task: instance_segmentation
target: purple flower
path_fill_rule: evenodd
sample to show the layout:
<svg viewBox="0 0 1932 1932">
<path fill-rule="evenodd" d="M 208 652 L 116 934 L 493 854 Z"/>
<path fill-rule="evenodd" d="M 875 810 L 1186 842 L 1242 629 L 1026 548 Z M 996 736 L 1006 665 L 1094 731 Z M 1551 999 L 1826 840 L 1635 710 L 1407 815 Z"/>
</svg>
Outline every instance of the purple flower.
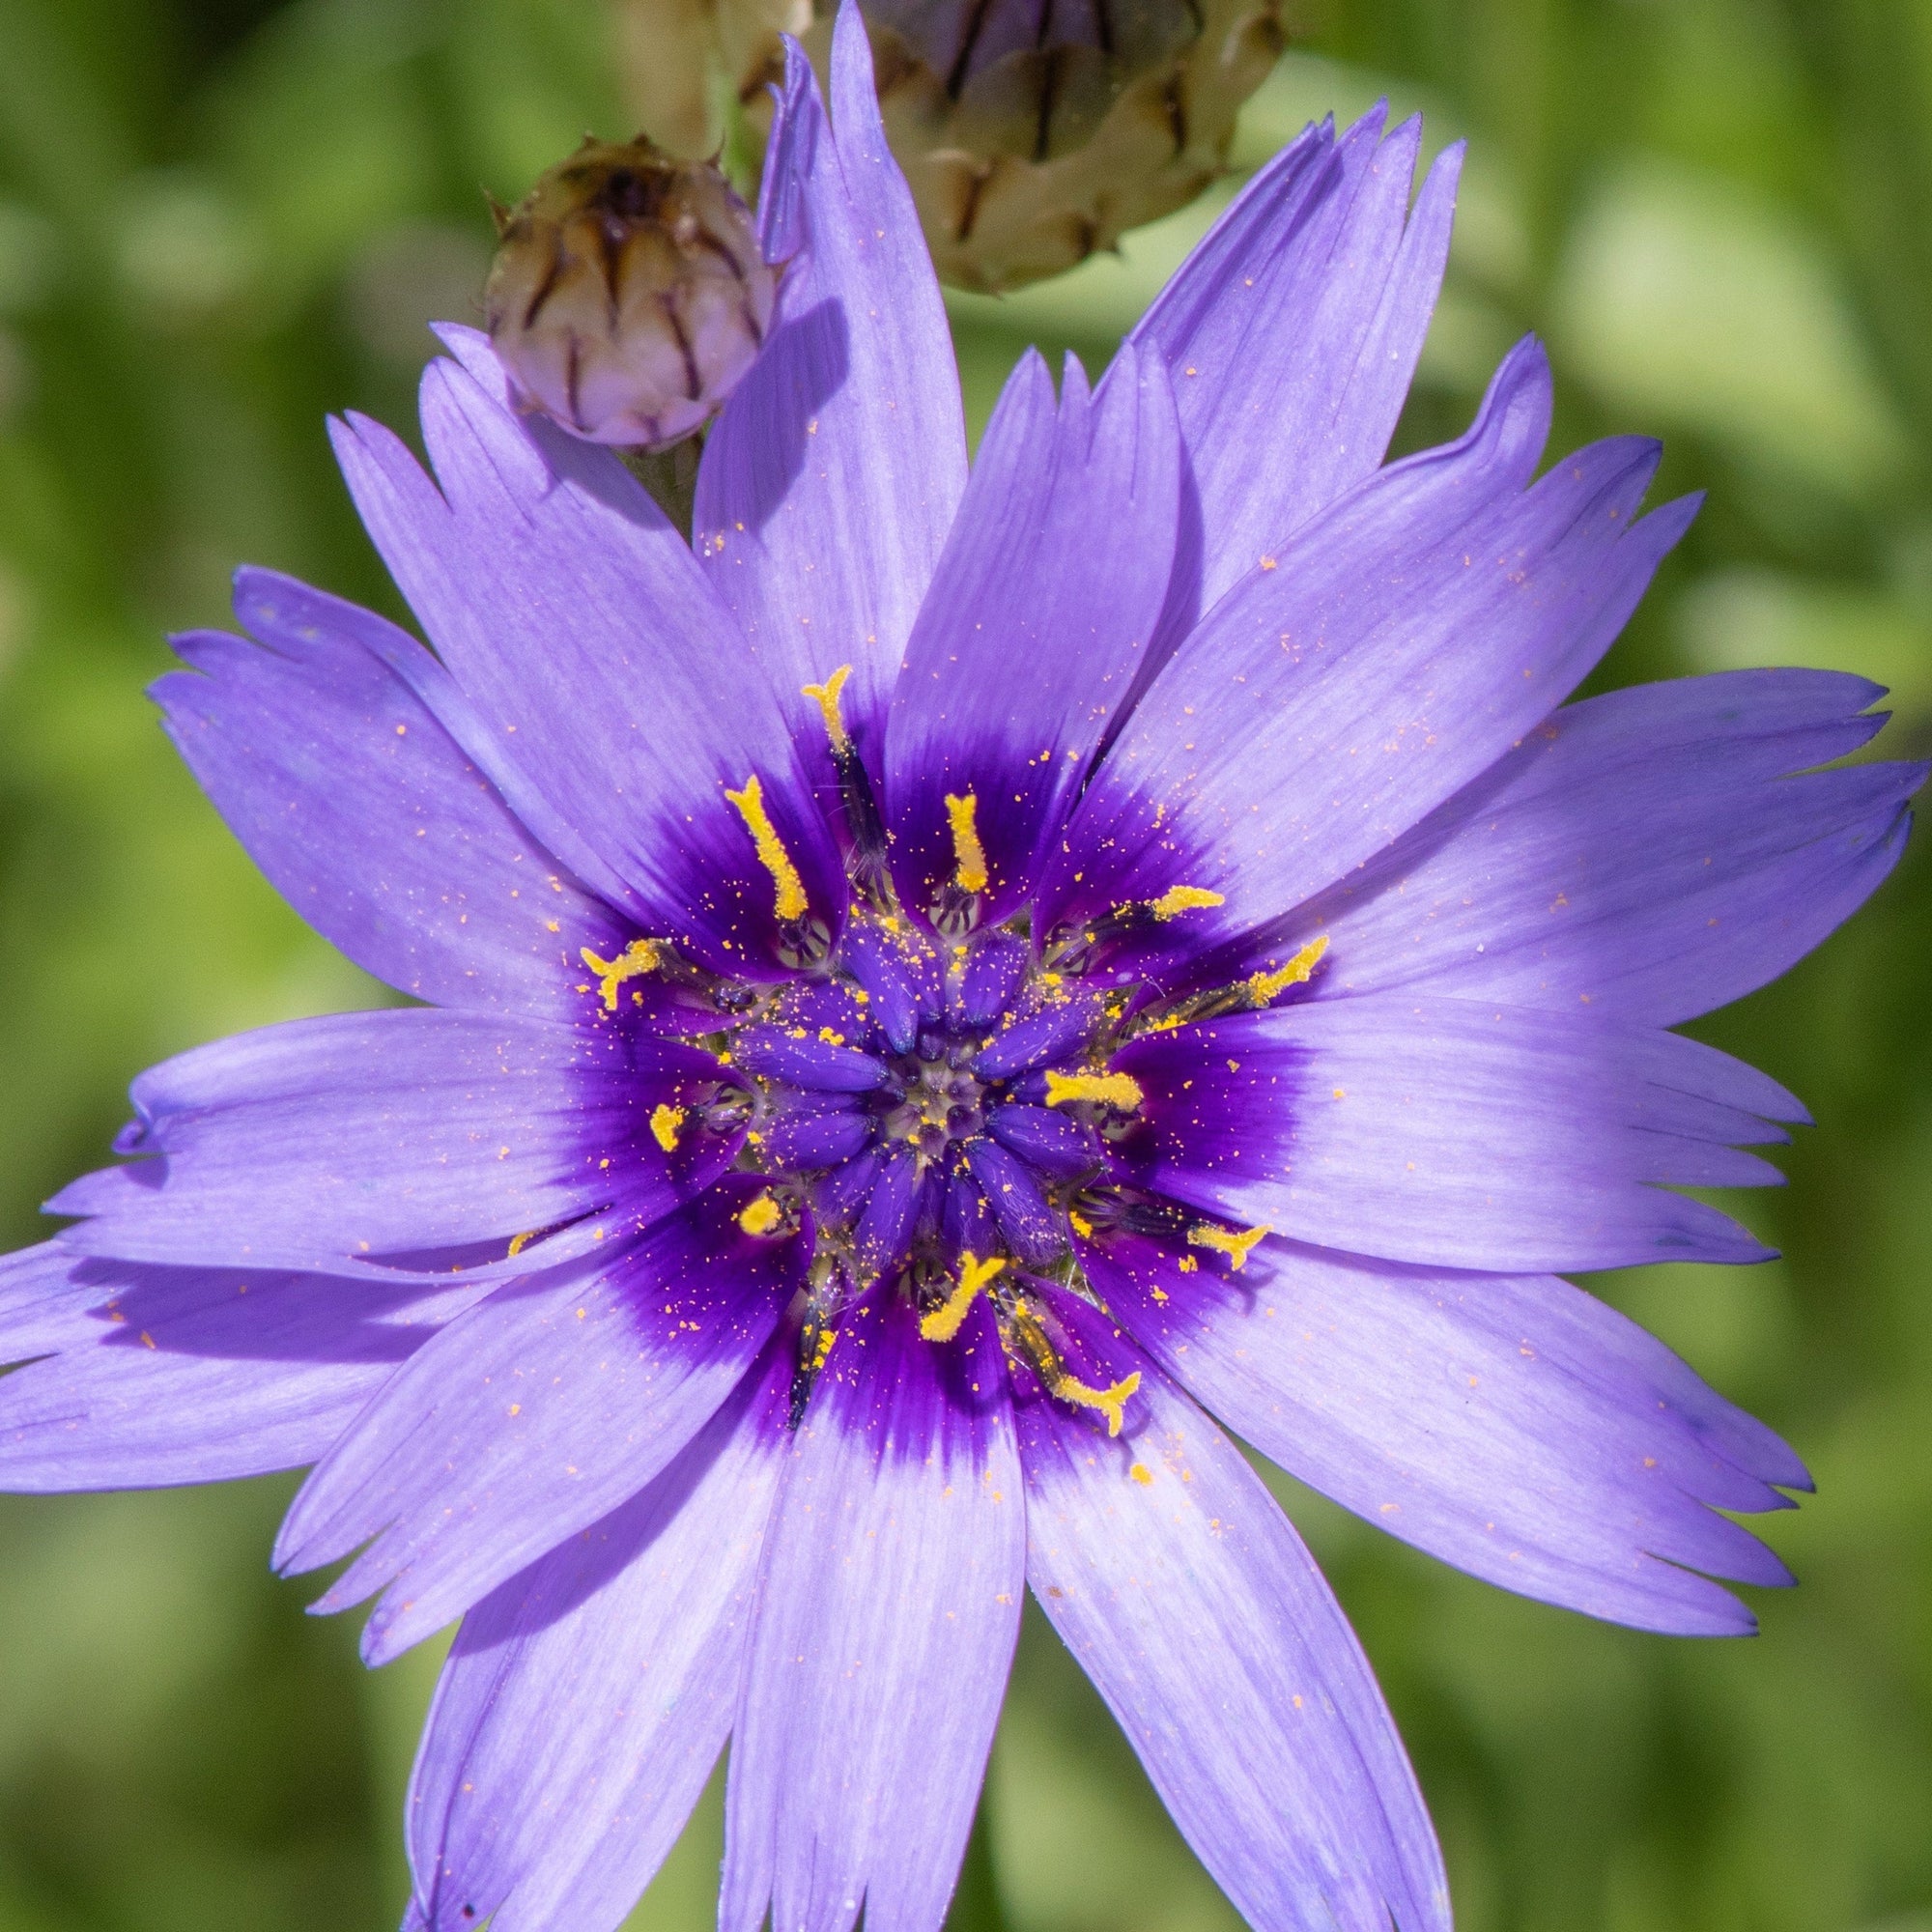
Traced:
<svg viewBox="0 0 1932 1932">
<path fill-rule="evenodd" d="M 1519 1592 L 1660 1632 L 1744 1632 L 1750 1613 L 1712 1577 L 1783 1582 L 1780 1563 L 1730 1519 L 1808 1486 L 1794 1454 L 1640 1331 L 1550 1271 L 1764 1255 L 1742 1228 L 1673 1188 L 1775 1179 L 1754 1154 L 1804 1110 L 1753 1069 L 1666 1030 L 1780 973 L 1864 899 L 1898 856 L 1918 766 L 1832 763 L 1876 731 L 1872 685 L 1815 672 L 1737 673 L 1565 703 L 1627 618 L 1693 505 L 1638 514 L 1657 446 L 1611 440 L 1538 476 L 1550 385 L 1533 342 L 1512 353 L 1463 440 L 1381 468 L 1441 271 L 1458 156 L 1442 157 L 1408 209 L 1417 128 L 1313 129 L 1263 173 L 1166 291 L 1097 387 L 1022 363 L 969 470 L 944 314 L 846 10 L 829 123 L 794 52 L 761 214 L 767 257 L 788 258 L 773 337 L 706 447 L 689 548 L 610 455 L 519 413 L 483 338 L 453 328 L 422 392 L 434 480 L 376 423 L 336 426 L 349 487 L 437 655 L 379 617 L 273 575 L 240 577 L 241 637 L 193 633 L 156 693 L 187 761 L 260 865 L 325 935 L 425 1008 L 302 1021 L 196 1049 L 141 1076 L 121 1155 L 50 1204 L 75 1223 L 0 1274 L 0 1481 L 21 1491 L 199 1482 L 314 1463 L 276 1549 L 289 1573 L 355 1557 L 321 1607 L 376 1598 L 363 1651 L 377 1663 L 461 1617 L 412 1791 L 412 1927 L 610 1928 L 647 1882 L 730 1738 L 723 1927 L 930 1932 L 946 1910 L 1029 1586 L 1112 1705 L 1184 1833 L 1257 1928 L 1446 1925 L 1445 1881 L 1422 1803 L 1363 1656 L 1293 1530 L 1215 1421 L 1394 1534 Z"/>
</svg>

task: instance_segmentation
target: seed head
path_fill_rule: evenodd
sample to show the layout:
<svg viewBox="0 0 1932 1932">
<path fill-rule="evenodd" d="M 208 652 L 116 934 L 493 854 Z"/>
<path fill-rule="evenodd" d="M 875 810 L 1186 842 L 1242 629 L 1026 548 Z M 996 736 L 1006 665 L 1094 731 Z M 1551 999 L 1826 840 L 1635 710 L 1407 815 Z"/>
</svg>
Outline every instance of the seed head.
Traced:
<svg viewBox="0 0 1932 1932">
<path fill-rule="evenodd" d="M 544 175 L 515 211 L 500 220 L 501 238 L 486 290 L 487 325 L 496 349 L 528 402 L 587 440 L 657 449 L 690 436 L 717 412 L 757 355 L 771 320 L 777 274 L 761 258 L 750 212 L 714 164 L 677 160 L 644 139 L 617 145 L 587 138 L 578 153 Z"/>
</svg>

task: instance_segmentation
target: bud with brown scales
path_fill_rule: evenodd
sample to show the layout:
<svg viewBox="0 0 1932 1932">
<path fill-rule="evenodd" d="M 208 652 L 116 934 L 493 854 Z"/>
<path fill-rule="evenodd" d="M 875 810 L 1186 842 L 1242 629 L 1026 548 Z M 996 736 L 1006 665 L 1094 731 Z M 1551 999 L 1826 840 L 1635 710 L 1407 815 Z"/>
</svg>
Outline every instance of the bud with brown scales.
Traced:
<svg viewBox="0 0 1932 1932">
<path fill-rule="evenodd" d="M 778 272 L 763 261 L 750 212 L 714 163 L 680 161 L 642 138 L 622 145 L 587 138 L 576 154 L 544 175 L 514 212 L 497 211 L 500 241 L 484 298 L 493 343 L 529 407 L 546 412 L 576 435 L 603 443 L 658 451 L 694 434 L 715 415 L 757 355 L 771 323 Z"/>
</svg>

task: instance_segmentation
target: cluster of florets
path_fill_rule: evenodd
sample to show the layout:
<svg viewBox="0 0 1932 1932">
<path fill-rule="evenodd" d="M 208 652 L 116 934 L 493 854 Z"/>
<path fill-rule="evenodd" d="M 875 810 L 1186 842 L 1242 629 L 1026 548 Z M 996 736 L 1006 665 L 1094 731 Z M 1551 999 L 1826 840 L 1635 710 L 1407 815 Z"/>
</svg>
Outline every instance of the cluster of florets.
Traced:
<svg viewBox="0 0 1932 1932">
<path fill-rule="evenodd" d="M 986 874 L 972 794 L 949 799 L 956 866 L 923 919 L 900 907 L 869 782 L 837 721 L 835 689 L 826 705 L 839 769 L 855 899 L 838 942 L 790 895 L 796 880 L 753 782 L 730 797 L 758 843 L 787 920 L 781 951 L 797 977 L 764 986 L 708 972 L 666 940 L 640 936 L 617 958 L 583 954 L 594 979 L 581 983 L 612 1021 L 686 1040 L 717 1056 L 718 1082 L 685 1105 L 658 1104 L 648 1124 L 667 1154 L 696 1134 L 735 1141 L 734 1166 L 767 1180 L 738 1216 L 746 1234 L 786 1239 L 809 1228 L 814 1252 L 801 1307 L 792 1420 L 801 1421 L 844 1311 L 873 1293 L 891 1293 L 917 1310 L 927 1342 L 952 1342 L 980 1293 L 990 1302 L 1009 1359 L 1056 1398 L 1101 1411 L 1116 1435 L 1138 1376 L 1096 1388 L 1071 1372 L 1044 1289 L 1062 1289 L 1103 1308 L 1082 1270 L 1074 1236 L 1091 1242 L 1115 1228 L 1215 1254 L 1236 1269 L 1267 1230 L 1232 1227 L 1168 1201 L 1145 1183 L 1140 1084 L 1109 1064 L 1120 1046 L 1151 1033 L 1267 1006 L 1312 977 L 1326 948 L 1318 940 L 1279 970 L 1175 998 L 1109 967 L 1119 941 L 1221 900 L 1187 885 L 1037 942 L 1029 910 L 987 927 L 978 922 Z"/>
</svg>

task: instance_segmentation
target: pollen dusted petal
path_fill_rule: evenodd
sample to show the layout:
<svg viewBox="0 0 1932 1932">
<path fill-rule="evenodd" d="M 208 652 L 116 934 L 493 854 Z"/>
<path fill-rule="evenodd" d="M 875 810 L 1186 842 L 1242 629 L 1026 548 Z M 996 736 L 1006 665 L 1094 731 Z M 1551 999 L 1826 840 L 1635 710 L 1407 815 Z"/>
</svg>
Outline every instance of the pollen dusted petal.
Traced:
<svg viewBox="0 0 1932 1932">
<path fill-rule="evenodd" d="M 794 737 L 824 755 L 818 706 L 802 690 L 849 661 L 842 717 L 863 753 L 875 759 L 891 685 L 967 479 L 965 433 L 950 330 L 908 189 L 883 139 L 863 26 L 855 15 L 835 32 L 830 122 L 808 61 L 789 48 L 779 114 L 767 155 L 760 215 L 767 260 L 785 260 L 774 326 L 764 350 L 709 434 L 699 469 L 694 538 L 699 562 L 781 696 Z"/>
<path fill-rule="evenodd" d="M 364 969 L 405 992 L 437 1005 L 573 1017 L 577 1002 L 565 965 L 583 949 L 621 946 L 622 924 L 526 826 L 418 694 L 369 645 L 373 638 L 427 659 L 416 642 L 371 614 L 266 573 L 244 573 L 237 587 L 238 612 L 261 644 L 213 631 L 176 638 L 174 648 L 190 669 L 169 673 L 150 688 L 177 748 L 236 836 L 298 912 Z"/>
<path fill-rule="evenodd" d="M 148 1158 L 83 1178 L 57 1195 L 58 1211 L 89 1217 L 60 1238 L 86 1251 L 138 1260 L 327 1271 L 402 1253 L 483 1241 L 577 1221 L 614 1206 L 628 1225 L 654 1220 L 729 1162 L 735 1143 L 721 1135 L 674 1161 L 648 1133 L 649 1107 L 716 1082 L 717 1062 L 700 1050 L 668 1041 L 637 1041 L 627 1049 L 579 1029 L 488 1014 L 406 1009 L 298 1020 L 194 1049 L 144 1073 L 130 1090 L 138 1118 L 118 1147 Z"/>
<path fill-rule="evenodd" d="M 810 792 L 809 769 L 780 700 L 680 536 L 614 455 L 514 410 L 504 390 L 441 358 L 422 378 L 422 429 L 438 478 L 433 486 L 394 436 L 358 416 L 336 435 L 346 477 L 393 575 L 498 747 L 631 890 L 640 923 L 721 970 L 747 971 L 777 949 L 770 878 L 729 812 L 693 813 L 749 770 L 762 775 L 766 810 L 806 892 L 835 912 L 842 908 L 842 866 Z"/>
<path fill-rule="evenodd" d="M 1362 864 L 1480 774 L 1542 723 L 1607 649 L 1696 507 L 1686 499 L 1636 520 L 1659 447 L 1633 438 L 1593 444 L 1531 481 L 1548 432 L 1550 380 L 1541 349 L 1529 342 L 1506 360 L 1471 432 L 1462 441 L 1405 460 L 1360 485 L 1283 548 L 1280 567 L 1240 584 L 1210 611 L 1155 679 L 1085 790 L 1042 884 L 1036 921 L 1045 932 L 1094 922 L 1115 905 L 1151 896 L 1179 873 L 1226 895 L 1225 905 L 1149 929 L 1126 957 L 1147 973 L 1278 918 Z"/>
<path fill-rule="evenodd" d="M 43 1356 L 0 1379 L 0 1488 L 29 1492 L 156 1487 L 227 1480 L 302 1466 L 322 1458 L 401 1363 L 487 1290 L 487 1285 L 389 1285 L 307 1275 L 108 1263 L 49 1242 L 0 1262 L 0 1281 L 24 1288 L 30 1274 L 37 1290 L 27 1309 L 0 1309 L 0 1360 Z"/>
<path fill-rule="evenodd" d="M 763 1348 L 810 1261 L 806 1242 L 757 1240 L 737 1222 L 754 1182 L 731 1180 L 599 1269 L 582 1265 L 537 1284 L 511 1284 L 450 1325 L 395 1376 L 298 1493 L 277 1543 L 276 1563 L 285 1574 L 309 1571 L 368 1546 L 321 1601 L 338 1609 L 384 1589 L 363 1636 L 368 1661 L 384 1662 L 441 1627 L 526 1566 L 627 1500 L 670 1462 L 716 1411 Z"/>
<path fill-rule="evenodd" d="M 1804 1118 L 1784 1090 L 1719 1051 L 1665 1033 L 1609 1026 L 1586 1017 L 1461 1001 L 1388 995 L 1309 1003 L 1141 1037 L 1118 1055 L 1145 1090 L 1146 1139 L 1122 1154 L 1149 1187 L 1199 1208 L 1310 1242 L 1426 1265 L 1502 1271 L 1613 1267 L 1667 1259 L 1752 1261 L 1768 1252 L 1718 1210 L 1666 1190 L 1671 1186 L 1767 1184 L 1779 1177 L 1738 1146 L 1786 1140 L 1776 1121 Z"/>
<path fill-rule="evenodd" d="M 775 1350 L 771 1367 L 753 1373 L 681 1455 L 636 1497 L 503 1585 L 467 1615 L 443 1668 L 413 1773 L 407 1814 L 419 1932 L 468 1932 L 487 1920 L 501 1932 L 614 1932 L 675 1841 L 723 1747 L 734 1716 L 758 1553 L 787 1442 L 781 1428 L 782 1364 Z"/>
<path fill-rule="evenodd" d="M 864 1902 L 868 1924 L 936 1932 L 968 1834 L 1017 1634 L 1024 1560 L 1024 1514 L 1006 1381 L 988 1314 L 977 1307 L 956 1341 L 941 1349 L 921 1340 L 914 1317 L 888 1301 L 854 1310 L 824 1371 L 794 1448 L 767 1540 L 752 1645 L 728 1774 L 722 1932 L 754 1932 L 764 1922 L 847 1932 Z"/>
<path fill-rule="evenodd" d="M 1109 1704 L 1175 1820 L 1242 1917 L 1261 1932 L 1333 1925 L 1343 1932 L 1448 1931 L 1447 1885 L 1421 1797 L 1365 1658 L 1299 1538 L 1233 1444 L 1150 1364 L 1122 1440 L 1109 1441 L 1091 1420 L 1043 1398 L 1019 1404 L 1016 1420 L 1027 1485 L 1028 1579 L 1036 1598 Z M 1060 1314 L 1124 1367 L 1128 1354 L 1097 1314 L 1063 1297 Z"/>
<path fill-rule="evenodd" d="M 1719 1512 L 1788 1508 L 1776 1487 L 1809 1489 L 1804 1465 L 1770 1431 L 1720 1398 L 1650 1335 L 1560 1278 L 1438 1275 L 1268 1241 L 1237 1284 L 1179 1272 L 1175 1252 L 1149 1240 L 1118 1236 L 1086 1247 L 1082 1262 L 1118 1319 L 1231 1428 L 1297 1477 L 1395 1535 L 1507 1589 L 1640 1628 L 1685 1634 L 1736 1634 L 1755 1627 L 1748 1608 L 1694 1570 L 1768 1585 L 1790 1580 L 1776 1557 Z"/>
<path fill-rule="evenodd" d="M 987 895 L 980 922 L 1000 921 L 1022 905 L 1152 635 L 1167 586 L 1179 497 L 1179 440 L 1164 364 L 1127 347 L 1092 396 L 1078 362 L 1069 358 L 1059 398 L 1043 360 L 1030 353 L 1014 370 L 984 435 L 957 519 L 907 648 L 906 669 L 895 693 L 886 744 L 886 803 L 895 874 L 903 902 L 923 914 L 944 883 Z"/>
<path fill-rule="evenodd" d="M 1866 742 L 1881 726 L 1880 689 L 1860 678 L 1815 670 L 1739 671 L 1627 689 L 1564 707 L 1503 759 L 1369 865 L 1296 915 L 1291 932 L 1327 923 L 1340 949 L 1327 990 L 1350 994 L 1402 986 L 1656 1024 L 1677 1024 L 1757 988 L 1816 946 L 1888 876 L 1903 849 L 1923 764 L 1876 762 L 1816 770 Z"/>
<path fill-rule="evenodd" d="M 1305 523 L 1377 469 L 1398 420 L 1433 311 L 1446 256 L 1462 156 L 1457 143 L 1435 161 L 1410 212 L 1408 194 L 1420 144 L 1421 124 L 1411 119 L 1383 139 L 1386 109 L 1379 106 L 1338 138 L 1331 125 L 1313 127 L 1260 170 L 1138 324 L 1131 339 L 1161 351 L 1174 372 L 1180 426 L 1200 504 L 1201 555 L 1179 569 L 1168 622 L 1176 638 Z"/>
</svg>

